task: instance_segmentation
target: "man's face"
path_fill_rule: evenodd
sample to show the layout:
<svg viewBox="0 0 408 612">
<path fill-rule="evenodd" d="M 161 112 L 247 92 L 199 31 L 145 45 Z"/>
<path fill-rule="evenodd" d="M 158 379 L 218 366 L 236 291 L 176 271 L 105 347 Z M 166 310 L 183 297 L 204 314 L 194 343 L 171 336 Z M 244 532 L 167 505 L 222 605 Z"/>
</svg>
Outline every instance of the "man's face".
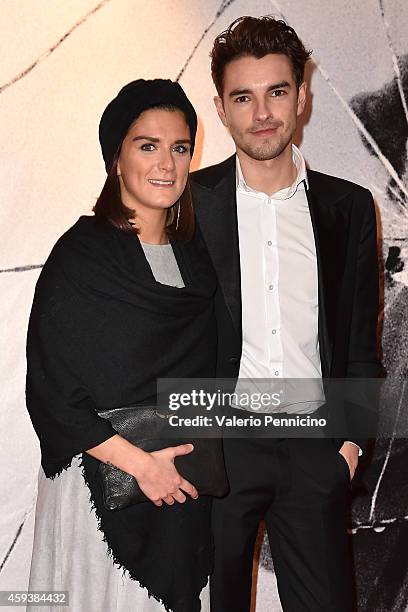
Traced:
<svg viewBox="0 0 408 612">
<path fill-rule="evenodd" d="M 296 128 L 297 118 L 303 111 L 305 104 L 306 86 L 304 82 L 297 91 L 291 63 L 287 56 L 280 54 L 269 54 L 259 59 L 252 56 L 245 56 L 232 61 L 225 66 L 223 98 L 214 97 L 217 111 L 223 124 L 228 127 L 237 149 L 253 159 L 262 161 L 278 157 L 291 143 Z"/>
</svg>

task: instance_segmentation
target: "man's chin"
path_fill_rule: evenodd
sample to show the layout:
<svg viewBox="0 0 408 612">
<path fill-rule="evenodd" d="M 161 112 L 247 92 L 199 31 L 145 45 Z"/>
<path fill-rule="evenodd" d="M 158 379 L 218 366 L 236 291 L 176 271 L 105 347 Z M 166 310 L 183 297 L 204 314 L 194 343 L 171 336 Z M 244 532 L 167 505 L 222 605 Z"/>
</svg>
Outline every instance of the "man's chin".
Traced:
<svg viewBox="0 0 408 612">
<path fill-rule="evenodd" d="M 277 150 L 251 150 L 247 152 L 247 155 L 253 159 L 257 161 L 265 161 L 274 159 L 278 157 L 283 151 L 283 149 L 279 149 Z"/>
<path fill-rule="evenodd" d="M 279 144 L 265 143 L 261 146 L 255 147 L 246 146 L 240 148 L 251 158 L 257 161 L 265 161 L 274 159 L 281 155 L 290 143 L 290 141 L 286 143 L 279 142 Z"/>
</svg>

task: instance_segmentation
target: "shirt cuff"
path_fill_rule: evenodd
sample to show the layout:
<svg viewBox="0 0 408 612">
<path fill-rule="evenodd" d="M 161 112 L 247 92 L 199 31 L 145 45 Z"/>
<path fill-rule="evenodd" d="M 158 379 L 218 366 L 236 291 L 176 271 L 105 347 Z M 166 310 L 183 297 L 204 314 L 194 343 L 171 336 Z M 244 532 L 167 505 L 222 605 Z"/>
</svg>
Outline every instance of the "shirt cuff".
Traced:
<svg viewBox="0 0 408 612">
<path fill-rule="evenodd" d="M 351 441 L 347 440 L 344 441 L 355 445 L 359 450 L 358 456 L 360 457 L 363 453 L 363 452 L 360 446 L 359 446 L 355 443 Z"/>
</svg>

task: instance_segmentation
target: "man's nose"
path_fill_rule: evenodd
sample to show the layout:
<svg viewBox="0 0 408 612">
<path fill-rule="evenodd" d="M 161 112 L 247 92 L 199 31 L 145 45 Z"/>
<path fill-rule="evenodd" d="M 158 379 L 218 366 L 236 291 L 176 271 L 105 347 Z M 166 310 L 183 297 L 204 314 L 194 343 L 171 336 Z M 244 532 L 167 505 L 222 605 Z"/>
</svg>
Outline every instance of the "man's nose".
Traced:
<svg viewBox="0 0 408 612">
<path fill-rule="evenodd" d="M 255 107 L 254 118 L 257 121 L 265 121 L 271 117 L 272 115 L 272 110 L 270 106 L 266 100 L 262 99 L 258 100 Z"/>
</svg>

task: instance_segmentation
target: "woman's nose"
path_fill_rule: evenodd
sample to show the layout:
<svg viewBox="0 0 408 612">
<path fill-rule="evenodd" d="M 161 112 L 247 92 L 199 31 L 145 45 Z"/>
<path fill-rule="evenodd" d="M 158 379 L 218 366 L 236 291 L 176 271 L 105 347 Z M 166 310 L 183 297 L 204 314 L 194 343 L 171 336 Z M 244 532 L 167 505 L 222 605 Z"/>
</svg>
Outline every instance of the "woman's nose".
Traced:
<svg viewBox="0 0 408 612">
<path fill-rule="evenodd" d="M 174 159 L 171 153 L 172 152 L 166 152 L 161 156 L 159 164 L 160 169 L 168 171 L 170 171 L 174 169 L 175 165 Z"/>
</svg>

